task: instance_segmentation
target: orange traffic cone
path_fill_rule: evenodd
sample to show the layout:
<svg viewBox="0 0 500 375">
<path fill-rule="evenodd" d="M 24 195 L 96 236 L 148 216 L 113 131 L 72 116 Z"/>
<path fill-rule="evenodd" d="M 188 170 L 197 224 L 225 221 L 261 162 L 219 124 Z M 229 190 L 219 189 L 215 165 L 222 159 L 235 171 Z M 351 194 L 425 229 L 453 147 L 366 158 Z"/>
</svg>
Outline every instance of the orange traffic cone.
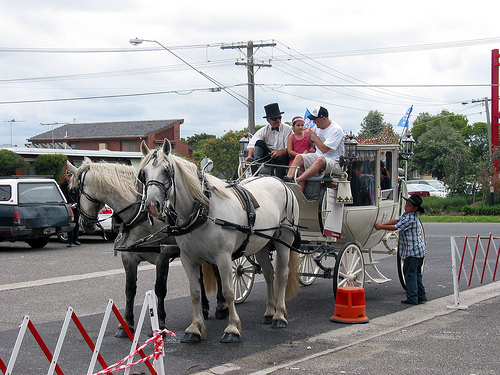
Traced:
<svg viewBox="0 0 500 375">
<path fill-rule="evenodd" d="M 335 302 L 335 307 L 334 314 L 330 319 L 331 321 L 339 323 L 367 323 L 369 320 L 366 315 L 365 297 L 364 288 L 348 286 L 346 287 L 338 287 Z"/>
</svg>

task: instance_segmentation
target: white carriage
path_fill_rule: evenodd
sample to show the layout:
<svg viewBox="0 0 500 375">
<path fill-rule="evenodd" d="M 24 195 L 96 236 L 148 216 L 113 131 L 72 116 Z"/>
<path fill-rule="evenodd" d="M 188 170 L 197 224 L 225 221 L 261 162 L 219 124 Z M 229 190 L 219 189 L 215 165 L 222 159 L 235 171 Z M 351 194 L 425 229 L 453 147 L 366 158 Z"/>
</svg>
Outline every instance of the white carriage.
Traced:
<svg viewBox="0 0 500 375">
<path fill-rule="evenodd" d="M 363 287 L 365 282 L 384 283 L 390 280 L 377 268 L 377 254 L 396 254 L 398 274 L 402 287 L 405 288 L 402 266 L 398 251 L 398 232 L 376 231 L 374 224 L 388 221 L 399 216 L 402 212 L 402 196 L 407 196 L 406 183 L 400 176 L 399 160 L 406 160 L 411 154 L 411 148 L 413 140 L 409 139 L 402 151 L 400 144 L 357 143 L 351 136 L 346 141 L 347 155 L 344 159 L 344 172 L 340 175 L 326 176 L 322 178 L 315 177 L 307 180 L 303 191 L 297 183 L 287 183 L 298 200 L 300 208 L 301 259 L 300 270 L 300 281 L 302 285 L 310 285 L 318 278 L 333 279 L 333 290 L 335 294 L 338 286 L 352 286 Z M 253 285 L 255 273 L 259 273 L 259 265 L 251 257 L 236 259 L 233 268 L 233 279 L 237 302 L 241 303 L 247 298 Z M 356 189 L 361 184 L 365 190 L 363 199 L 359 193 L 351 190 L 354 162 L 363 167 Z M 241 146 L 240 165 L 240 174 L 249 173 L 248 165 L 244 162 L 245 150 L 245 138 L 239 141 Z M 273 164 L 260 165 L 259 174 L 273 174 Z"/>
</svg>

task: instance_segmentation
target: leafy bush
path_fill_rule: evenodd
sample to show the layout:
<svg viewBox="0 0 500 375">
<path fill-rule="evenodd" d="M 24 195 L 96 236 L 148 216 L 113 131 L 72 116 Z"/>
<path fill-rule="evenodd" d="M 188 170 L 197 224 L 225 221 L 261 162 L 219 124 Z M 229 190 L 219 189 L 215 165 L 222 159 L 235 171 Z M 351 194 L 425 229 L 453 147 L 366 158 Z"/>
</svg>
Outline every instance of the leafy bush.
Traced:
<svg viewBox="0 0 500 375">
<path fill-rule="evenodd" d="M 15 175 L 17 169 L 25 169 L 29 164 L 19 155 L 12 151 L 4 149 L 0 149 L 0 176 L 6 176 Z"/>
<path fill-rule="evenodd" d="M 422 205 L 426 212 L 426 214 L 437 215 L 443 214 L 445 213 L 462 212 L 463 207 L 471 203 L 472 200 L 471 197 L 465 196 L 449 196 L 445 198 L 433 197 L 428 197 L 424 198 Z"/>
<path fill-rule="evenodd" d="M 34 166 L 35 170 L 38 175 L 51 175 L 58 182 L 61 178 L 63 169 L 66 164 L 67 158 L 65 155 L 59 154 L 48 154 L 44 155 L 39 155 L 34 162 Z"/>
<path fill-rule="evenodd" d="M 462 209 L 462 213 L 465 215 L 489 216 L 500 215 L 500 204 L 498 204 L 491 206 L 486 205 L 482 204 L 483 205 L 473 206 L 464 206 Z"/>
</svg>

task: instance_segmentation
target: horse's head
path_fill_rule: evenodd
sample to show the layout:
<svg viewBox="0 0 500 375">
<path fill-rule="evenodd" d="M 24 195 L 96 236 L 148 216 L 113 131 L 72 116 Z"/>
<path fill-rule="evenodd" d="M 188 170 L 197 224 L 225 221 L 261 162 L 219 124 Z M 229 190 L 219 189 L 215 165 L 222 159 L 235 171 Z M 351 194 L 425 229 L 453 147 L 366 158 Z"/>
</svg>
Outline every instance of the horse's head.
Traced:
<svg viewBox="0 0 500 375">
<path fill-rule="evenodd" d="M 71 180 L 71 189 L 77 191 L 77 207 L 80 213 L 80 220 L 85 232 L 90 233 L 96 230 L 96 225 L 98 221 L 98 214 L 104 205 L 105 204 L 95 197 L 97 192 L 91 188 L 95 185 L 93 180 L 95 177 L 92 172 L 91 168 L 92 162 L 86 157 L 83 163 L 78 169 L 68 161 L 67 163 L 68 169 L 72 172 L 73 176 Z"/>
<path fill-rule="evenodd" d="M 170 195 L 173 184 L 173 168 L 168 158 L 171 150 L 171 145 L 168 139 L 165 139 L 161 149 L 150 150 L 144 141 L 141 144 L 141 151 L 145 157 L 141 163 L 138 174 L 139 180 L 144 184 L 145 190 L 145 206 L 152 216 L 156 217 L 161 215 L 165 207 L 164 207 Z"/>
</svg>

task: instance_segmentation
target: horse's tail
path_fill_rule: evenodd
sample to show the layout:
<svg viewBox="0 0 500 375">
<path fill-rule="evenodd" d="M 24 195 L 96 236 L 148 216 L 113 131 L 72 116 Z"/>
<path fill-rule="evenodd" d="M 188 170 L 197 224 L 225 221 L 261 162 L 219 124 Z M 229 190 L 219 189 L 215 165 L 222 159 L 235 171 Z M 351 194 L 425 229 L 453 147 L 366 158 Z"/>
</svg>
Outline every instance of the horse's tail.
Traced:
<svg viewBox="0 0 500 375">
<path fill-rule="evenodd" d="M 212 294 L 216 292 L 217 288 L 217 282 L 214 270 L 213 271 L 213 266 L 206 262 L 205 261 L 202 265 L 203 283 L 204 283 L 205 291 L 206 294 Z"/>
<path fill-rule="evenodd" d="M 295 251 L 290 251 L 290 255 L 288 265 L 289 269 L 288 278 L 285 294 L 286 301 L 291 299 L 298 294 L 300 285 L 299 282 L 299 267 L 300 261 L 299 254 Z"/>
</svg>

